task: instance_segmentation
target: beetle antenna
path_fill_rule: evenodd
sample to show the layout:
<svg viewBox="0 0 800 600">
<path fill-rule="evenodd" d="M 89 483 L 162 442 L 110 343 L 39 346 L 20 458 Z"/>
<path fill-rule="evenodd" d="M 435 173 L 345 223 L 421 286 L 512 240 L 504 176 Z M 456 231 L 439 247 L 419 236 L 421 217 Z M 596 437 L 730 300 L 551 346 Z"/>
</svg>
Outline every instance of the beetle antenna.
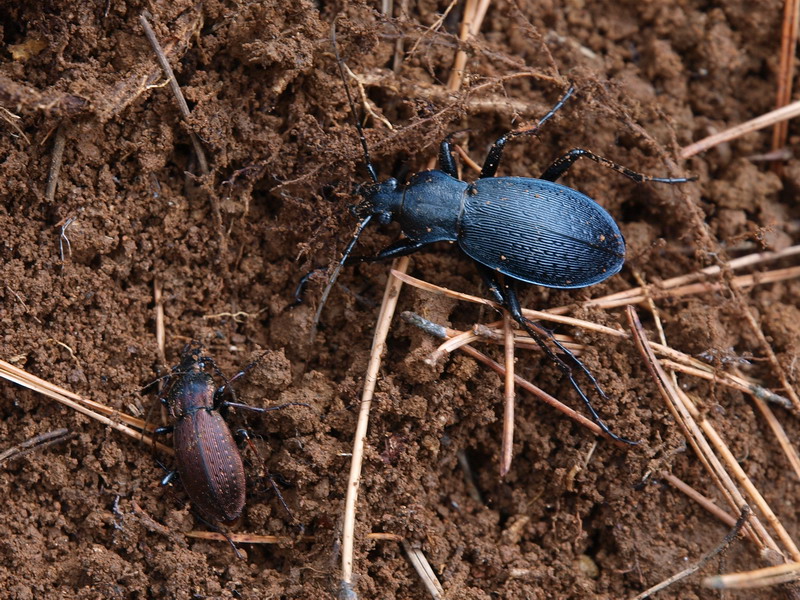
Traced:
<svg viewBox="0 0 800 600">
<path fill-rule="evenodd" d="M 337 264 L 321 296 L 319 305 L 312 322 L 311 333 L 311 339 L 314 339 L 323 308 L 332 289 L 342 269 L 350 255 L 365 227 L 369 224 L 373 215 L 369 214 L 359 223 L 353 237 L 344 251 L 342 258 Z"/>
<path fill-rule="evenodd" d="M 331 30 L 331 38 L 333 49 L 350 108 L 352 117 L 364 152 L 365 162 L 365 166 L 370 176 L 374 183 L 378 183 L 378 176 L 371 160 L 368 147 L 361 123 L 358 117 L 347 80 L 343 65 L 343 61 L 339 54 L 336 42 L 336 19 L 334 19 Z"/>
</svg>

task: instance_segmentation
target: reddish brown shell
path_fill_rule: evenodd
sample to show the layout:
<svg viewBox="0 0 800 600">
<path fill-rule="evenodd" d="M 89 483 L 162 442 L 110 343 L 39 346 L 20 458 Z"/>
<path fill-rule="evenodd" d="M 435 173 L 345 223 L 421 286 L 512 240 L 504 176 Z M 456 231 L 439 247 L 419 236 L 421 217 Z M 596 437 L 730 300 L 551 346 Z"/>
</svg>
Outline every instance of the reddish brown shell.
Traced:
<svg viewBox="0 0 800 600">
<path fill-rule="evenodd" d="M 239 517 L 244 506 L 246 485 L 242 460 L 237 446 L 224 419 L 218 412 L 201 409 L 196 412 L 185 416 L 174 425 L 174 444 L 180 477 L 192 503 L 206 516 L 216 522 L 231 522 Z"/>
</svg>

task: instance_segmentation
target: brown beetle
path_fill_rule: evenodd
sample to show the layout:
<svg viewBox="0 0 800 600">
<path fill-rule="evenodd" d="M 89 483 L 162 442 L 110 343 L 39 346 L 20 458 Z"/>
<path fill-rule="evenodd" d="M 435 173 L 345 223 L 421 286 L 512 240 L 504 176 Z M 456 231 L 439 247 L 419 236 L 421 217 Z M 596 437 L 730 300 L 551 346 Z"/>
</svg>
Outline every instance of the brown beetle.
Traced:
<svg viewBox="0 0 800 600">
<path fill-rule="evenodd" d="M 203 355 L 201 345 L 188 344 L 183 351 L 180 364 L 173 369 L 165 394 L 161 397 L 175 423 L 168 427 L 158 428 L 157 433 L 173 432 L 178 474 L 193 505 L 213 523 L 232 523 L 240 516 L 245 502 L 246 487 L 243 462 L 237 445 L 221 412 L 231 406 L 259 412 L 265 412 L 297 404 L 293 403 L 267 408 L 258 408 L 235 402 L 222 400 L 227 391 L 235 398 L 231 384 L 244 375 L 257 364 L 257 360 L 229 379 L 224 378 L 212 358 Z M 211 374 L 204 370 L 210 365 L 226 382 L 218 389 Z M 164 481 L 170 481 L 171 474 Z"/>
</svg>

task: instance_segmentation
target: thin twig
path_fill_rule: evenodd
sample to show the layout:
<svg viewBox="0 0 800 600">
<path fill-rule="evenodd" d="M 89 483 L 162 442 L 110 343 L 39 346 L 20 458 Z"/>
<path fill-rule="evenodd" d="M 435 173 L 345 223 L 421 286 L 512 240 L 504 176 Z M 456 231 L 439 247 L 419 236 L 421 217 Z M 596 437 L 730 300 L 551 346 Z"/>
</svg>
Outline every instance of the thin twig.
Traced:
<svg viewBox="0 0 800 600">
<path fill-rule="evenodd" d="M 48 204 L 54 202 L 57 185 L 60 174 L 65 146 L 65 127 L 61 123 L 56 130 L 54 141 L 50 167 L 45 194 L 45 200 Z"/>
<path fill-rule="evenodd" d="M 643 600 L 679 581 L 697 572 L 713 558 L 724 551 L 739 535 L 743 527 L 751 512 L 749 507 L 746 504 L 742 509 L 739 517 L 734 526 L 723 539 L 715 548 L 705 555 L 696 563 L 636 596 L 634 600 Z"/>
<path fill-rule="evenodd" d="M 663 475 L 664 480 L 693 500 L 708 512 L 729 527 L 733 527 L 736 521 L 734 518 L 714 503 L 714 501 L 700 493 L 696 490 L 675 476 L 669 473 Z"/>
<path fill-rule="evenodd" d="M 62 428 L 37 435 L 14 446 L 0 453 L 0 465 L 9 460 L 15 460 L 35 451 L 43 449 L 51 445 L 65 441 L 76 435 L 65 428 Z"/>
<path fill-rule="evenodd" d="M 157 59 L 169 82 L 174 95 L 177 101 L 180 112 L 184 119 L 188 120 L 191 115 L 188 105 L 177 81 L 171 66 L 165 55 L 163 50 L 145 14 L 140 14 L 140 22 L 147 38 L 151 45 L 156 55 Z M 197 157 L 202 175 L 208 175 L 210 171 L 208 163 L 198 136 L 193 131 L 189 131 L 191 141 Z"/>
</svg>

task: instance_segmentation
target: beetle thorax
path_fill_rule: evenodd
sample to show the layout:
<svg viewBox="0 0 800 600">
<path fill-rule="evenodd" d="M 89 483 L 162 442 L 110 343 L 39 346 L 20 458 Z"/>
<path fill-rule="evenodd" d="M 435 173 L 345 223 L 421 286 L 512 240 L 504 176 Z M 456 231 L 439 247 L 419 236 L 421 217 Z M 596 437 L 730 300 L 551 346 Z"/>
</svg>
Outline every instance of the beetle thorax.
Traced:
<svg viewBox="0 0 800 600">
<path fill-rule="evenodd" d="M 167 397 L 167 405 L 173 418 L 180 419 L 195 412 L 199 409 L 210 409 L 214 407 L 214 401 L 215 385 L 213 379 L 208 373 L 192 370 L 181 377 L 172 386 Z"/>
</svg>

